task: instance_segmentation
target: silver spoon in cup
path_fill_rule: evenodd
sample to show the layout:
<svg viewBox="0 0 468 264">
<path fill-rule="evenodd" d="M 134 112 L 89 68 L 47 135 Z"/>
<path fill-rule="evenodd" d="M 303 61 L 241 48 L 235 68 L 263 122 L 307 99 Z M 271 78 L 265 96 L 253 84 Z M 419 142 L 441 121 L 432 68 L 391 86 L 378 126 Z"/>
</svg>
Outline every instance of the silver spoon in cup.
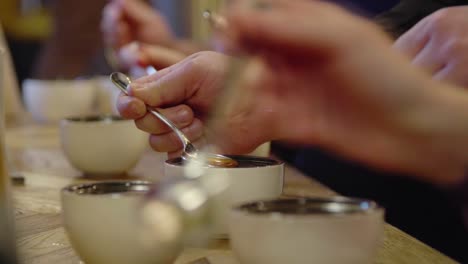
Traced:
<svg viewBox="0 0 468 264">
<path fill-rule="evenodd" d="M 169 128 L 175 132 L 177 136 L 183 144 L 183 152 L 181 158 L 187 161 L 199 160 L 204 163 L 208 166 L 215 167 L 237 167 L 238 163 L 237 161 L 233 159 L 223 155 L 211 153 L 203 153 L 204 157 L 202 159 L 200 152 L 191 142 L 183 132 L 171 121 L 163 115 L 156 109 L 147 106 L 147 111 L 159 119 L 166 124 Z M 110 75 L 111 80 L 124 94 L 128 95 L 127 89 L 131 82 L 130 78 L 124 74 L 119 72 L 115 72 Z"/>
</svg>

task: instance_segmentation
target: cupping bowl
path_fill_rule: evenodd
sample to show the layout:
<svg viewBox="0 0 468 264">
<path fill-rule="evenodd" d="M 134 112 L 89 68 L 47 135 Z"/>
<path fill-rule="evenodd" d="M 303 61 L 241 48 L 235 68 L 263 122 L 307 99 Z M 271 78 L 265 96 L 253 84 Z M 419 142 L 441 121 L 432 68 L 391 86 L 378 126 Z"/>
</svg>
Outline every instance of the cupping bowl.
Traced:
<svg viewBox="0 0 468 264">
<path fill-rule="evenodd" d="M 232 247 L 238 259 L 244 264 L 282 264 L 286 263 L 303 264 L 311 263 L 330 264 L 361 264 L 372 263 L 383 235 L 384 219 L 384 210 L 373 201 L 338 197 L 331 198 L 312 198 L 282 199 L 259 201 L 243 204 L 231 210 L 229 216 L 229 233 Z"/>
<path fill-rule="evenodd" d="M 145 234 L 142 230 L 140 208 L 152 184 L 144 181 L 114 181 L 74 185 L 64 188 L 61 192 L 61 197 L 63 221 L 69 240 L 83 262 L 87 264 L 101 264 L 105 263 L 120 264 L 136 263 L 145 264 L 172 263 L 177 256 L 181 249 L 181 245 L 177 243 L 165 244 L 161 243 L 159 247 L 146 247 L 144 241 Z"/>
<path fill-rule="evenodd" d="M 89 115 L 93 113 L 96 101 L 96 85 L 94 80 L 48 80 L 28 79 L 23 82 L 23 97 L 26 108 L 31 114 L 34 120 L 41 123 L 58 123 L 61 119 L 72 116 L 78 116 Z"/>
<path fill-rule="evenodd" d="M 136 128 L 132 120 L 125 120 L 116 116 L 89 116 L 87 117 L 68 118 L 61 121 L 60 128 L 61 143 L 66 156 L 70 162 L 74 167 L 88 175 L 105 176 L 110 176 L 125 173 L 134 167 L 137 163 L 146 149 L 148 140 L 148 135 Z"/>
<path fill-rule="evenodd" d="M 219 219 L 213 231 L 214 235 L 218 237 L 226 237 L 227 233 L 227 216 L 231 207 L 238 204 L 261 199 L 273 199 L 278 197 L 282 194 L 284 173 L 284 163 L 273 159 L 261 157 L 247 156 L 237 156 L 231 155 L 227 156 L 238 162 L 238 167 L 223 168 L 221 167 L 205 167 L 202 177 L 206 179 L 214 179 L 222 177 L 228 181 L 228 188 L 217 198 L 212 201 L 218 205 Z M 186 172 L 181 158 L 166 160 L 165 167 L 165 173 L 166 177 L 178 177 L 183 176 Z"/>
</svg>

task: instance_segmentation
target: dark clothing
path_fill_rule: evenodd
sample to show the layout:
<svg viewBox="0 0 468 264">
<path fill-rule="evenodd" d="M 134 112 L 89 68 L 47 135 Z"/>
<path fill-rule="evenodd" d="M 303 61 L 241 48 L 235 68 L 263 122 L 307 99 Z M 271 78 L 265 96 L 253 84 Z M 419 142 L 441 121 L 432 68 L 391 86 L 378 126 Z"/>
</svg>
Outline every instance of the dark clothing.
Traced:
<svg viewBox="0 0 468 264">
<path fill-rule="evenodd" d="M 375 21 L 383 26 L 385 30 L 391 33 L 395 36 L 398 36 L 405 32 L 415 25 L 415 24 L 428 15 L 444 7 L 453 6 L 468 5 L 468 0 L 405 0 L 407 1 L 402 1 L 397 5 L 391 9 L 380 14 L 375 17 Z"/>
<path fill-rule="evenodd" d="M 386 11 L 389 10 L 400 2 L 399 0 L 361 0 L 357 1 L 349 0 L 329 0 L 326 2 L 331 2 L 339 5 L 348 9 L 349 10 L 364 16 L 370 17 L 374 17 L 374 16 Z"/>
<path fill-rule="evenodd" d="M 386 208 L 386 221 L 453 258 L 464 263 L 468 263 L 468 233 L 464 225 L 461 210 L 449 197 L 447 193 L 431 185 L 414 180 L 410 177 L 370 169 L 363 165 L 342 159 L 316 148 L 296 150 L 279 148 L 280 155 L 291 162 L 308 175 L 318 180 L 342 195 L 374 199 Z M 387 30 L 396 36 L 400 35 L 416 24 L 422 18 L 443 7 L 457 5 L 468 5 L 468 0 L 461 1 L 451 0 L 410 0 L 404 1 L 385 12 L 375 17 L 376 21 L 381 24 Z M 369 14 L 377 10 L 370 7 L 376 5 L 381 1 L 341 1 L 337 0 L 333 2 L 351 2 L 365 13 Z M 390 1 L 385 1 L 380 4 L 391 5 Z"/>
</svg>

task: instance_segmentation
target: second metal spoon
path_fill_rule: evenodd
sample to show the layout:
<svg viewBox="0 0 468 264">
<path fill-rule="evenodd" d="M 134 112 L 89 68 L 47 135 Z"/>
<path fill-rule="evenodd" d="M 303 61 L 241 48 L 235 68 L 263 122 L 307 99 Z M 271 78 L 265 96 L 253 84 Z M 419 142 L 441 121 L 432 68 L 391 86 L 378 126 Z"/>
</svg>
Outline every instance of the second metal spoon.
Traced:
<svg viewBox="0 0 468 264">
<path fill-rule="evenodd" d="M 183 144 L 183 151 L 182 158 L 185 160 L 191 159 L 195 159 L 199 158 L 199 152 L 197 149 L 180 129 L 171 121 L 163 115 L 156 109 L 147 106 L 147 111 L 152 114 L 158 118 L 174 131 Z M 226 156 L 218 154 L 208 153 L 204 153 L 206 156 L 206 165 L 214 167 L 235 167 L 238 165 L 237 161 Z M 128 95 L 127 89 L 131 82 L 130 78 L 124 74 L 119 72 L 115 72 L 110 75 L 111 80 L 124 94 Z"/>
</svg>

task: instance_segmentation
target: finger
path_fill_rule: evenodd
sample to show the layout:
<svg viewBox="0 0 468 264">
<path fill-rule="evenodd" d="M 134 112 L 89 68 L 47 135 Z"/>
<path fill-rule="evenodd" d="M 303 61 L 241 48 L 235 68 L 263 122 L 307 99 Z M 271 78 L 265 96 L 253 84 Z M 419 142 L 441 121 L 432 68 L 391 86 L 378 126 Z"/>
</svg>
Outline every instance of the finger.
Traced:
<svg viewBox="0 0 468 264">
<path fill-rule="evenodd" d="M 444 67 L 445 61 L 437 55 L 439 54 L 438 47 L 432 42 L 430 42 L 426 44 L 426 45 L 415 57 L 412 62 L 415 66 L 419 67 L 426 70 L 426 71 L 432 75 L 440 70 Z"/>
<path fill-rule="evenodd" d="M 462 87 L 468 87 L 468 75 L 466 71 L 465 72 L 466 67 L 459 67 L 463 64 L 453 62 L 446 65 L 436 73 L 434 74 L 433 79 L 451 83 Z M 466 65 L 468 65 L 468 61 L 464 64 Z"/>
<path fill-rule="evenodd" d="M 100 26 L 105 38 L 106 44 L 111 45 L 115 43 L 117 32 L 116 27 L 118 23 L 121 18 L 121 9 L 117 3 L 115 2 L 111 2 L 104 7 L 102 14 L 102 18 Z"/>
<path fill-rule="evenodd" d="M 154 107 L 160 107 L 171 106 L 179 104 L 193 96 L 198 88 L 199 80 L 203 78 L 203 70 L 199 64 L 193 59 L 188 59 L 174 65 L 162 71 L 147 77 L 137 82 L 134 82 L 130 85 L 129 94 L 141 99 L 147 104 Z"/>
<path fill-rule="evenodd" d="M 427 21 L 423 19 L 423 20 L 414 26 L 408 31 L 396 40 L 393 46 L 394 48 L 407 56 L 412 59 L 418 55 L 424 48 L 430 40 L 430 32 L 426 28 Z"/>
<path fill-rule="evenodd" d="M 117 49 L 133 41 L 133 37 L 131 31 L 130 25 L 127 22 L 123 21 L 119 21 L 117 25 L 116 26 L 116 31 L 114 43 L 114 48 Z"/>
<path fill-rule="evenodd" d="M 175 64 L 183 60 L 186 56 L 182 53 L 176 50 L 168 48 L 162 46 L 154 45 L 140 44 L 140 53 L 141 55 L 139 59 L 141 64 L 151 65 L 157 68 L 165 68 Z"/>
<path fill-rule="evenodd" d="M 121 3 L 122 8 L 124 12 L 126 18 L 131 20 L 134 23 L 145 23 L 145 22 L 150 20 L 155 16 L 155 12 L 153 8 L 148 4 L 144 1 L 126 0 L 122 0 Z"/>
<path fill-rule="evenodd" d="M 116 21 L 118 21 L 121 17 L 121 11 L 118 4 L 114 2 L 110 2 L 103 8 L 101 24 L 101 30 L 104 32 L 112 32 L 114 28 Z"/>
<path fill-rule="evenodd" d="M 194 54 L 177 63 L 168 67 L 158 71 L 157 73 L 145 76 L 144 76 L 133 81 L 131 86 L 129 87 L 131 91 L 132 86 L 141 86 L 151 82 L 155 82 L 156 81 L 165 75 L 168 74 L 176 69 L 183 67 L 184 67 L 184 64 L 191 60 L 197 54 Z"/>
<path fill-rule="evenodd" d="M 280 50 L 284 53 L 289 53 L 302 56 L 307 52 L 313 52 L 314 55 L 328 55 L 328 52 L 335 51 L 338 45 L 345 47 L 349 46 L 349 40 L 358 39 L 362 38 L 359 34 L 366 31 L 358 31 L 363 27 L 356 27 L 356 23 L 369 27 L 370 23 L 366 22 L 353 16 L 334 5 L 320 1 L 288 1 L 292 3 L 287 3 L 280 1 L 282 5 L 279 9 L 274 4 L 271 8 L 265 9 L 246 7 L 239 4 L 228 13 L 228 19 L 230 23 L 230 28 L 234 33 L 235 38 L 234 41 L 247 50 L 259 50 L 269 49 Z"/>
<path fill-rule="evenodd" d="M 181 129 L 186 127 L 190 125 L 194 120 L 194 114 L 190 107 L 186 105 L 179 105 L 174 107 L 163 109 L 159 109 L 159 112 L 173 122 L 177 127 Z M 141 130 L 145 131 L 151 134 L 162 134 L 170 132 L 171 130 L 167 125 L 158 118 L 151 114 L 152 113 L 148 113 L 141 118 L 135 121 L 136 126 Z"/>
<path fill-rule="evenodd" d="M 139 49 L 139 44 L 136 42 L 132 42 L 123 46 L 119 49 L 118 54 L 119 64 L 124 67 L 127 68 L 137 65 L 140 56 Z"/>
<path fill-rule="evenodd" d="M 120 114 L 123 118 L 130 119 L 137 119 L 143 117 L 146 113 L 146 107 L 143 101 L 139 100 L 139 99 L 127 96 L 123 94 L 121 94 L 118 98 L 117 104 L 117 108 Z"/>
<path fill-rule="evenodd" d="M 173 152 L 182 149 L 183 145 L 179 139 L 174 132 L 164 134 L 160 135 L 150 135 L 150 145 L 155 151 L 162 152 Z M 187 136 L 190 141 L 195 141 L 203 136 L 203 126 L 201 120 L 195 119 L 189 126 L 182 129 L 182 132 Z"/>
</svg>

